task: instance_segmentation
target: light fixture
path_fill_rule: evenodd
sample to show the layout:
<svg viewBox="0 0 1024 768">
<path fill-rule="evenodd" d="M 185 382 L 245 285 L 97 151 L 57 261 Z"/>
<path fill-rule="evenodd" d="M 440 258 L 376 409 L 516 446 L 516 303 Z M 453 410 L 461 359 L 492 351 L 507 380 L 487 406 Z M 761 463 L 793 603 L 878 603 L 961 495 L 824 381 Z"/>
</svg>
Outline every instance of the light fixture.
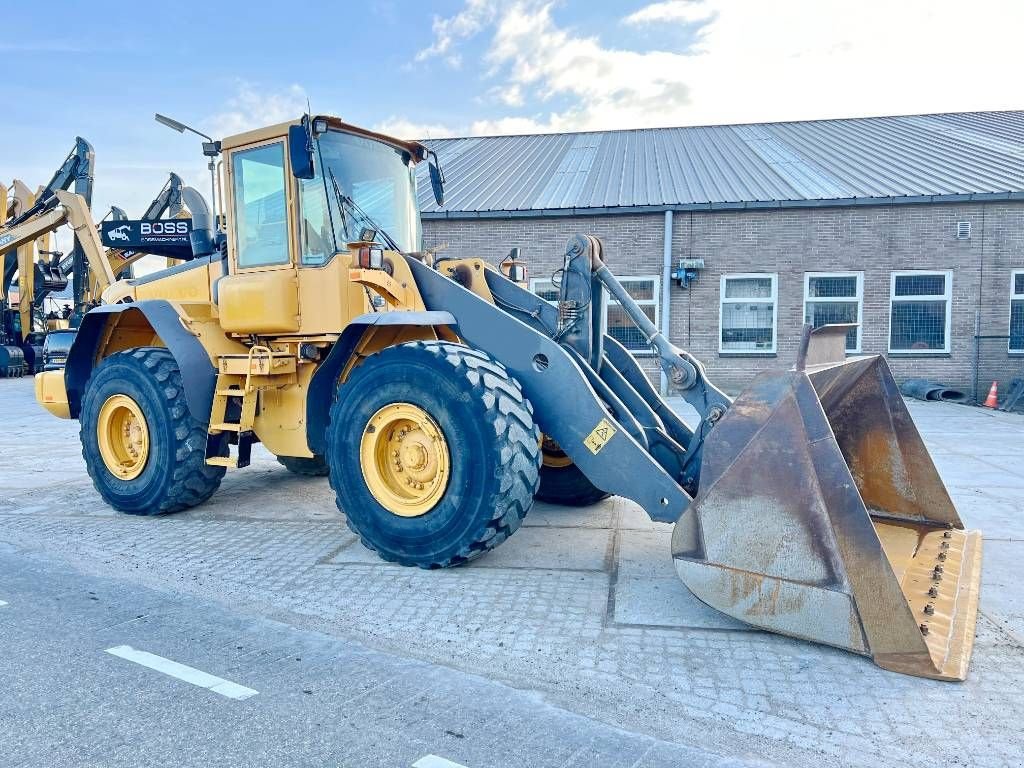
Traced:
<svg viewBox="0 0 1024 768">
<path fill-rule="evenodd" d="M 154 116 L 157 122 L 180 133 L 190 132 L 204 139 L 202 146 L 203 154 L 209 158 L 208 166 L 211 176 L 211 200 L 214 225 L 218 227 L 216 183 L 216 167 L 214 159 L 221 153 L 221 142 L 215 140 L 211 137 L 181 122 L 157 112 Z"/>
</svg>

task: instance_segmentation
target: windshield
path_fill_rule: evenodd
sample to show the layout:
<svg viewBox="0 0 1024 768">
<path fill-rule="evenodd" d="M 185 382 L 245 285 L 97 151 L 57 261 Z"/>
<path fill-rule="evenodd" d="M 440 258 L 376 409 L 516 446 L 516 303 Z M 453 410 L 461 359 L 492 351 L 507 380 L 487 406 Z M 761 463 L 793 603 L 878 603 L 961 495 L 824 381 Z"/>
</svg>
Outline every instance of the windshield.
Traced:
<svg viewBox="0 0 1024 768">
<path fill-rule="evenodd" d="M 336 251 L 344 249 L 347 243 L 359 240 L 365 229 L 378 229 L 376 240 L 386 245 L 389 236 L 403 252 L 419 251 L 422 245 L 413 164 L 404 160 L 402 151 L 377 141 L 338 131 L 329 131 L 319 137 L 315 158 L 316 174 L 314 179 L 301 181 L 302 261 L 306 265 L 324 264 Z"/>
</svg>

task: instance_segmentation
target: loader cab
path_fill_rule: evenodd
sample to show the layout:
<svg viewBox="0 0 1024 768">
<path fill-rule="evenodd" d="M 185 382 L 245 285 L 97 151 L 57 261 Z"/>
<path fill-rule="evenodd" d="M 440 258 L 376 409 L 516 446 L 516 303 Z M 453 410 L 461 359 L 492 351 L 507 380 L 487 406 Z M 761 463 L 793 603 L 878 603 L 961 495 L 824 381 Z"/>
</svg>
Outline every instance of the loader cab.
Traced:
<svg viewBox="0 0 1024 768">
<path fill-rule="evenodd" d="M 299 122 L 272 127 L 224 140 L 227 203 L 228 275 L 218 283 L 217 298 L 223 328 L 236 333 L 303 335 L 339 332 L 352 317 L 372 310 L 364 288 L 349 281 L 349 268 L 358 265 L 358 243 L 369 240 L 380 249 L 404 252 L 420 251 L 422 238 L 416 195 L 415 164 L 429 155 L 419 143 L 399 141 L 348 125 L 335 118 L 305 118 Z"/>
</svg>

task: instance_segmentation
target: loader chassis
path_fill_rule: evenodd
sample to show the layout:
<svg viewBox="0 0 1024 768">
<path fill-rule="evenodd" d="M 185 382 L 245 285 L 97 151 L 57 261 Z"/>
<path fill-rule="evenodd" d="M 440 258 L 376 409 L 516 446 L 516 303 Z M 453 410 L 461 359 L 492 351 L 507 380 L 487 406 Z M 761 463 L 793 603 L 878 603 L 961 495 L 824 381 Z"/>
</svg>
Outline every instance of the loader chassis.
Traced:
<svg viewBox="0 0 1024 768">
<path fill-rule="evenodd" d="M 886 668 L 937 679 L 964 679 L 971 650 L 980 574 L 980 535 L 965 531 L 881 358 L 844 359 L 845 325 L 806 332 L 794 370 L 763 374 L 733 402 L 710 382 L 700 362 L 665 339 L 615 279 L 597 238 L 573 237 L 566 249 L 556 308 L 481 259 L 441 259 L 420 251 L 413 165 L 431 157 L 428 148 L 355 128 L 330 117 L 307 118 L 225 139 L 226 245 L 222 248 L 207 210 L 191 204 L 193 261 L 147 278 L 119 282 L 85 318 L 64 370 L 37 377 L 37 399 L 54 414 L 81 419 L 85 462 L 104 500 L 126 513 L 153 514 L 181 510 L 209 498 L 226 470 L 247 465 L 253 442 L 261 441 L 291 472 L 328 476 L 349 527 L 385 560 L 428 568 L 454 566 L 483 555 L 516 531 L 536 497 L 584 505 L 613 493 L 634 500 L 656 521 L 675 523 L 671 551 L 679 576 L 702 601 L 756 626 L 866 654 Z M 603 307 L 611 294 L 643 333 L 674 388 L 700 415 L 692 424 L 675 415 L 627 350 L 605 332 Z M 439 201 L 441 173 L 431 168 Z"/>
</svg>

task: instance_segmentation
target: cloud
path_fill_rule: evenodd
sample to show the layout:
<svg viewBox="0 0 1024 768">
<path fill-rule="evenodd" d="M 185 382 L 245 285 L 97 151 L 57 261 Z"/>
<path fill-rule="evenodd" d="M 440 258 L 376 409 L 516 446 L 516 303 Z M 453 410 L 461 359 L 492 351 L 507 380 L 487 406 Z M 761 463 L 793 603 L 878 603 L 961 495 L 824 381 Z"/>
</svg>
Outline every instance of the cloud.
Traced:
<svg viewBox="0 0 1024 768">
<path fill-rule="evenodd" d="M 215 139 L 298 118 L 307 111 L 307 93 L 300 85 L 294 84 L 278 90 L 271 90 L 247 81 L 239 81 L 235 95 L 226 100 L 227 109 L 210 117 L 204 124 L 208 126 Z"/>
<path fill-rule="evenodd" d="M 477 99 L 494 111 L 454 130 L 475 134 L 586 130 L 773 121 L 944 111 L 1021 108 L 1019 97 L 1003 78 L 976 78 L 977 71 L 1007 72 L 1016 32 L 1024 23 L 1024 4 L 1003 0 L 972 6 L 972 14 L 952 15 L 930 0 L 868 0 L 844 6 L 812 0 L 665 0 L 646 4 L 621 18 L 623 28 L 643 33 L 664 27 L 686 32 L 671 50 L 641 49 L 635 34 L 616 34 L 615 38 L 584 34 L 562 22 L 561 3 L 550 0 L 467 0 L 459 14 L 434 20 L 434 43 L 417 54 L 417 59 L 460 55 L 466 69 L 478 66 L 483 83 Z M 481 37 L 475 60 L 463 43 Z M 956 67 L 955 61 L 971 61 L 971 67 Z"/>
<path fill-rule="evenodd" d="M 665 23 L 683 23 L 690 24 L 706 22 L 710 20 L 714 13 L 703 0 L 668 0 L 664 2 L 657 2 L 644 7 L 622 19 L 623 23 L 630 25 L 637 26 Z"/>
<path fill-rule="evenodd" d="M 550 122 L 542 117 L 511 116 L 494 119 L 482 119 L 472 122 L 467 134 L 477 136 L 514 135 L 546 133 L 555 130 Z"/>
<path fill-rule="evenodd" d="M 393 116 L 375 125 L 372 130 L 391 136 L 403 139 L 420 139 L 443 138 L 456 135 L 456 131 L 452 128 L 443 124 L 435 123 L 422 123 L 398 116 Z"/>
<path fill-rule="evenodd" d="M 501 91 L 513 96 L 504 102 L 509 106 L 552 103 L 564 103 L 566 107 L 551 110 L 543 117 L 516 116 L 477 121 L 473 126 L 477 131 L 498 130 L 584 130 L 672 123 L 690 103 L 687 60 L 691 57 L 682 54 L 655 50 L 640 52 L 604 45 L 598 37 L 576 35 L 570 30 L 559 26 L 552 17 L 552 4 L 521 2 L 507 7 L 499 18 L 485 58 L 493 75 L 502 79 Z"/>
<path fill-rule="evenodd" d="M 468 0 L 460 12 L 448 18 L 434 18 L 434 43 L 418 52 L 416 60 L 465 55 L 454 50 L 457 43 L 485 33 L 491 35 L 483 55 L 484 79 L 496 82 L 485 90 L 483 100 L 514 110 L 529 109 L 532 114 L 515 114 L 481 118 L 470 123 L 466 132 L 476 134 L 576 130 L 673 124 L 691 100 L 687 76 L 689 55 L 673 52 L 632 50 L 604 45 L 597 36 L 582 36 L 556 23 L 551 11 L 558 3 L 542 0 L 516 0 L 510 3 L 493 0 Z M 657 3 L 636 13 L 671 15 L 704 25 L 714 13 L 699 3 Z M 658 10 L 660 4 L 673 7 Z M 676 5 L 689 6 L 681 10 Z"/>
<path fill-rule="evenodd" d="M 495 19 L 499 6 L 494 0 L 468 0 L 462 11 L 451 17 L 445 18 L 435 16 L 432 24 L 434 43 L 416 53 L 415 61 L 423 61 L 438 56 L 444 56 L 448 65 L 457 68 L 461 63 L 461 57 L 450 50 L 456 41 L 470 37 L 476 34 Z"/>
</svg>

